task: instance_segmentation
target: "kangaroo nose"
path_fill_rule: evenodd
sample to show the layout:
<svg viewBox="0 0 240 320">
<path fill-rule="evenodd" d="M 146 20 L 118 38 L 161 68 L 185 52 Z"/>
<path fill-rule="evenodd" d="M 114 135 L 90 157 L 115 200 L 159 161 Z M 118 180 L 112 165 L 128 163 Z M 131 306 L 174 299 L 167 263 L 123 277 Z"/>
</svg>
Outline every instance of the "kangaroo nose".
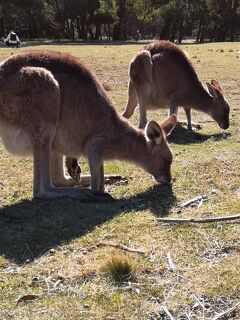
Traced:
<svg viewBox="0 0 240 320">
<path fill-rule="evenodd" d="M 224 130 L 229 128 L 229 119 L 222 119 L 216 122 L 218 123 L 218 124 L 221 129 L 225 129 Z"/>
<path fill-rule="evenodd" d="M 221 125 L 221 128 L 225 130 L 229 128 L 229 123 L 224 123 L 226 124 Z"/>
</svg>

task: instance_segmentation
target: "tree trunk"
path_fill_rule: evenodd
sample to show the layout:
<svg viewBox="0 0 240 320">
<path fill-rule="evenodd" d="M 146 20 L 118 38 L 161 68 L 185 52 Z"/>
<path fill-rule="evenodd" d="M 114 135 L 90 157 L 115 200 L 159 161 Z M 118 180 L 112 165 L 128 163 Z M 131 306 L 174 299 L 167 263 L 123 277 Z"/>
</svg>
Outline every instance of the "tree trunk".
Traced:
<svg viewBox="0 0 240 320">
<path fill-rule="evenodd" d="M 198 43 L 200 41 L 200 37 L 202 28 L 202 22 L 200 19 L 199 23 L 197 35 L 196 42 Z"/>
<path fill-rule="evenodd" d="M 94 35 L 92 29 L 92 28 L 90 25 L 88 28 L 90 36 L 90 39 L 93 40 L 94 40 Z"/>
<path fill-rule="evenodd" d="M 165 22 L 162 29 L 159 39 L 162 40 L 169 40 L 169 34 L 170 24 L 166 22 Z"/>
<path fill-rule="evenodd" d="M 76 25 L 78 37 L 80 40 L 81 36 L 81 29 L 80 22 L 80 18 L 81 17 L 77 16 L 76 21 Z"/>
<path fill-rule="evenodd" d="M 102 26 L 98 24 L 96 24 L 95 27 L 96 30 L 95 35 L 95 40 L 102 40 L 102 31 L 101 33 Z"/>
<path fill-rule="evenodd" d="M 121 30 L 119 22 L 118 22 L 114 24 L 113 29 L 113 35 L 112 33 L 113 40 L 122 40 Z"/>
<path fill-rule="evenodd" d="M 66 32 L 68 36 L 69 37 L 71 33 L 69 19 L 66 19 L 66 23 L 65 21 L 66 25 Z"/>
<path fill-rule="evenodd" d="M 75 28 L 74 21 L 75 20 L 71 19 L 71 24 L 70 22 L 71 30 L 71 37 L 74 42 L 75 39 Z"/>
<path fill-rule="evenodd" d="M 236 31 L 237 19 L 239 19 L 237 12 L 237 10 L 239 6 L 239 0 L 235 0 L 233 3 L 232 10 L 232 18 L 230 24 L 230 39 L 231 41 L 235 41 L 236 39 L 237 32 Z"/>
<path fill-rule="evenodd" d="M 2 17 L 0 17 L 0 34 L 3 35 L 5 34 L 5 29 L 4 18 Z"/>
<path fill-rule="evenodd" d="M 111 29 L 110 24 L 108 24 L 107 29 L 107 37 L 108 41 L 111 41 Z"/>
<path fill-rule="evenodd" d="M 179 30 L 178 43 L 181 43 L 183 38 L 183 33 L 184 27 L 183 20 L 181 20 L 179 26 Z"/>
<path fill-rule="evenodd" d="M 84 39 L 82 40 L 87 40 L 86 24 L 86 15 L 82 14 L 84 15 L 81 15 L 81 21 L 80 19 L 81 23 L 81 27 L 80 38 Z"/>
<path fill-rule="evenodd" d="M 204 43 L 205 39 L 205 37 L 207 26 L 205 22 L 203 22 L 201 30 L 199 42 L 202 43 Z"/>
</svg>

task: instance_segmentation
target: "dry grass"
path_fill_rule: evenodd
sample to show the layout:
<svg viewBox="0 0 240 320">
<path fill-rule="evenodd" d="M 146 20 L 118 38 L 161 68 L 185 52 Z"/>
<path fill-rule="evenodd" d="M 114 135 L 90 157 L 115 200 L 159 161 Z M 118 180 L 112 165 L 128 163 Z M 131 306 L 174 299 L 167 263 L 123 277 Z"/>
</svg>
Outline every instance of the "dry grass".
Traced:
<svg viewBox="0 0 240 320">
<path fill-rule="evenodd" d="M 231 105 L 231 126 L 225 133 L 206 115 L 194 111 L 193 120 L 202 124 L 203 128 L 199 133 L 190 133 L 183 129 L 171 137 L 170 141 L 174 155 L 173 170 L 174 182 L 172 188 L 160 187 L 145 173 L 137 167 L 117 161 L 106 163 L 105 172 L 119 174 L 129 179 L 127 185 L 109 185 L 108 190 L 117 200 L 114 204 L 82 203 L 76 200 L 64 199 L 53 201 L 39 201 L 31 199 L 32 179 L 32 160 L 11 156 L 0 146 L 1 175 L 0 244 L 0 319 L 29 319 L 33 320 L 62 319 L 167 319 L 166 312 L 161 308 L 163 304 L 176 319 L 212 319 L 217 314 L 232 307 L 239 301 L 240 289 L 239 271 L 240 265 L 240 232 L 239 223 L 213 223 L 205 225 L 174 225 L 154 222 L 154 217 L 169 215 L 173 217 L 201 217 L 236 214 L 240 212 L 240 142 L 239 122 L 240 118 L 240 84 L 239 43 L 221 43 L 219 44 L 187 45 L 182 46 L 190 55 L 201 80 L 208 83 L 213 78 L 219 80 Z M 143 44 L 107 45 L 67 45 L 35 46 L 34 49 L 47 49 L 71 53 L 81 58 L 109 88 L 108 94 L 120 113 L 126 104 L 128 63 Z M 127 259 L 133 264 L 136 281 L 119 286 L 102 272 L 102 268 L 112 256 L 123 254 L 120 249 L 98 246 L 102 242 L 125 245 L 132 248 L 143 248 L 145 254 L 127 252 Z M 209 199 L 199 208 L 194 207 L 180 208 L 181 202 L 205 193 Z M 21 303 L 15 308 L 17 299 L 26 294 L 38 295 L 39 299 Z M 149 119 L 160 121 L 166 116 L 166 111 L 149 112 Z M 239 306 L 222 319 L 240 319 Z M 11 49 L 1 48 L 0 59 L 10 55 Z M 81 161 L 84 173 L 89 169 L 83 158 Z M 131 119 L 132 123 L 138 124 L 138 112 Z M 169 253 L 175 266 L 173 270 L 169 267 Z M 180 118 L 185 119 L 180 111 Z"/>
</svg>

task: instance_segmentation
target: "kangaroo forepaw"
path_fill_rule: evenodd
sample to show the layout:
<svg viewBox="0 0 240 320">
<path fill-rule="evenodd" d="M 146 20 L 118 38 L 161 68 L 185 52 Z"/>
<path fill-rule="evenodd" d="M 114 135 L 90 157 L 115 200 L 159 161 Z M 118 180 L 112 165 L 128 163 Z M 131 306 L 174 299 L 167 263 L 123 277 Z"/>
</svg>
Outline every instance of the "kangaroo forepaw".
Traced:
<svg viewBox="0 0 240 320">
<path fill-rule="evenodd" d="M 77 184 L 80 184 L 81 174 L 81 169 L 77 159 L 71 158 L 66 157 L 66 161 L 65 161 L 67 169 L 68 172 L 71 177 L 75 180 Z"/>
</svg>

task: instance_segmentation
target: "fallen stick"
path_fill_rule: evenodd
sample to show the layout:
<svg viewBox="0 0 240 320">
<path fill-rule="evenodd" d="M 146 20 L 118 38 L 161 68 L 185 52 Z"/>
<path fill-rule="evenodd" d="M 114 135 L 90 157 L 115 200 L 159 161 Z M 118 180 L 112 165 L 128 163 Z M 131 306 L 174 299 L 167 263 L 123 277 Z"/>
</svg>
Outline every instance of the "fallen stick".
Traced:
<svg viewBox="0 0 240 320">
<path fill-rule="evenodd" d="M 238 302 L 238 303 L 234 305 L 234 306 L 223 312 L 218 314 L 215 316 L 214 316 L 213 320 L 217 320 L 220 319 L 227 314 L 231 312 L 235 309 L 236 309 L 239 304 L 240 306 L 240 302 Z"/>
<path fill-rule="evenodd" d="M 175 319 L 169 311 L 166 306 L 162 305 L 161 306 L 161 307 L 171 320 L 175 320 Z"/>
<path fill-rule="evenodd" d="M 179 205 L 181 208 L 186 207 L 196 202 L 203 201 L 201 202 L 209 200 L 207 199 L 209 198 L 205 195 L 200 195 L 198 196 L 197 196 L 191 199 L 186 201 Z"/>
<path fill-rule="evenodd" d="M 207 223 L 211 222 L 228 221 L 236 220 L 240 219 L 240 215 L 235 215 L 231 216 L 221 217 L 203 218 L 198 219 L 192 218 L 188 218 L 190 219 L 184 218 L 154 218 L 154 220 L 155 220 L 168 223 Z"/>
<path fill-rule="evenodd" d="M 145 252 L 144 250 L 140 249 L 131 248 L 124 245 L 119 244 L 105 243 L 99 243 L 98 246 L 108 246 L 116 248 L 122 250 L 130 252 L 134 252 L 142 254 L 146 253 Z"/>
</svg>

